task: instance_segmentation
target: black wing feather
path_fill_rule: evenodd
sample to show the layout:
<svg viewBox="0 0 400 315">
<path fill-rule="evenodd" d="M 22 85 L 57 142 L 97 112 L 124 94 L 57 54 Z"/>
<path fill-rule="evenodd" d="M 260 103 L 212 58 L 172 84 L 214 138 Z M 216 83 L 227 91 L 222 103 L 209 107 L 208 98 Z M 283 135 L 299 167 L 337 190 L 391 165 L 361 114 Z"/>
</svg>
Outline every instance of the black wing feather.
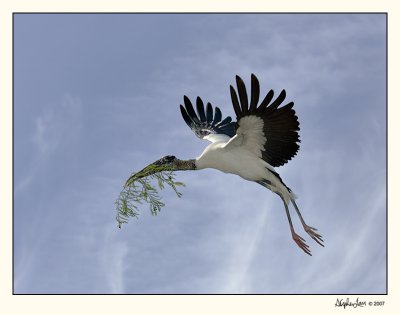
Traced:
<svg viewBox="0 0 400 315">
<path fill-rule="evenodd" d="M 222 114 L 221 110 L 217 107 L 215 107 L 215 112 L 214 116 L 213 125 L 214 125 L 220 122 L 222 118 Z"/>
<path fill-rule="evenodd" d="M 200 118 L 200 121 L 204 122 L 205 120 L 206 122 L 206 118 L 204 109 L 204 105 L 200 97 L 197 97 L 196 102 L 196 104 L 197 112 Z"/>
<path fill-rule="evenodd" d="M 264 100 L 263 100 L 258 108 L 258 111 L 262 111 L 263 110 L 268 106 L 272 99 L 274 95 L 274 91 L 272 90 L 270 90 L 265 97 Z"/>
<path fill-rule="evenodd" d="M 257 106 L 259 99 L 260 89 L 259 82 L 255 75 L 253 73 L 251 76 L 251 101 L 249 110 L 250 114 L 255 114 L 256 112 Z"/>
<path fill-rule="evenodd" d="M 200 121 L 195 112 L 193 108 L 193 106 L 189 98 L 185 95 L 184 98 L 184 102 L 186 110 L 188 115 L 191 119 L 192 121 L 196 123 L 200 123 Z"/>
<path fill-rule="evenodd" d="M 206 111 L 206 115 L 207 123 L 211 125 L 213 121 L 213 109 L 210 103 L 207 103 Z"/>
<path fill-rule="evenodd" d="M 228 117 L 227 117 L 223 120 L 220 122 L 215 125 L 217 126 L 221 126 L 231 123 L 232 119 L 229 115 Z"/>
<path fill-rule="evenodd" d="M 181 105 L 180 104 L 180 108 L 182 116 L 187 125 L 191 128 L 192 124 L 193 126 L 193 122 L 192 120 L 187 113 L 187 112 L 183 106 Z"/>
<path fill-rule="evenodd" d="M 204 110 L 204 104 L 200 97 L 197 97 L 196 102 L 197 115 L 190 100 L 187 96 L 184 96 L 184 102 L 185 106 L 180 105 L 181 114 L 183 118 L 186 123 L 199 138 L 203 138 L 208 135 L 213 134 L 224 134 L 231 137 L 235 134 L 235 124 L 229 116 L 221 121 L 222 117 L 222 113 L 218 107 L 215 108 L 215 115 L 211 104 L 207 102 L 206 110 Z"/>
<path fill-rule="evenodd" d="M 241 110 L 236 92 L 233 87 L 234 86 L 230 86 L 230 90 L 232 102 L 236 116 L 239 117 L 242 111 Z"/>
<path fill-rule="evenodd" d="M 282 103 L 286 97 L 286 91 L 284 90 L 282 90 L 279 96 L 269 105 L 268 110 L 269 111 L 271 111 L 277 108 L 278 108 L 279 105 L 282 104 Z"/>
<path fill-rule="evenodd" d="M 238 76 L 236 76 L 237 87 L 239 95 L 241 107 L 242 112 L 244 115 L 248 113 L 248 100 L 246 88 L 244 83 L 242 79 Z"/>
<path fill-rule="evenodd" d="M 283 106 L 281 106 L 286 97 L 286 91 L 282 90 L 278 97 L 270 104 L 274 94 L 273 90 L 270 90 L 257 108 L 257 103 L 259 99 L 259 81 L 253 73 L 251 79 L 251 101 L 249 110 L 246 91 L 243 81 L 240 77 L 236 77 L 240 102 L 239 104 L 236 92 L 231 85 L 230 89 L 232 102 L 238 120 L 237 128 L 240 127 L 240 119 L 247 116 L 254 115 L 263 120 L 263 132 L 266 139 L 262 153 L 262 159 L 274 167 L 280 166 L 286 163 L 298 153 L 300 140 L 298 132 L 300 130 L 299 125 L 298 118 L 293 108 L 294 103 L 291 102 Z"/>
</svg>

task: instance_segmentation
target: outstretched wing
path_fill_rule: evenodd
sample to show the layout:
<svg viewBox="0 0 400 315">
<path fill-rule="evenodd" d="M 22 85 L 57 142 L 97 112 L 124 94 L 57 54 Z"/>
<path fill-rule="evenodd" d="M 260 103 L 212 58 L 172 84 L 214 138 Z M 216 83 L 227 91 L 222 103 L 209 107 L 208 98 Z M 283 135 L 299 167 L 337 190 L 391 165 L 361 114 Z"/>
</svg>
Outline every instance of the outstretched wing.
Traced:
<svg viewBox="0 0 400 315">
<path fill-rule="evenodd" d="M 184 102 L 185 106 L 180 105 L 182 116 L 186 123 L 199 138 L 208 140 L 214 142 L 220 140 L 227 140 L 235 134 L 235 124 L 229 116 L 222 120 L 222 114 L 219 108 L 215 106 L 215 111 L 210 103 L 207 103 L 205 110 L 203 102 L 200 97 L 197 97 L 196 102 L 197 115 L 191 102 L 187 96 L 184 96 Z"/>
<path fill-rule="evenodd" d="M 256 76 L 252 73 L 251 78 L 251 90 L 250 105 L 248 98 L 246 88 L 242 79 L 238 76 L 236 76 L 238 95 L 235 90 L 231 85 L 230 89 L 233 106 L 237 117 L 237 124 L 236 129 L 237 139 L 232 139 L 236 144 L 243 145 L 256 154 L 269 164 L 274 167 L 280 166 L 286 163 L 295 156 L 298 151 L 300 141 L 298 131 L 300 130 L 297 116 L 293 108 L 294 102 L 281 106 L 286 96 L 285 90 L 282 90 L 278 97 L 271 103 L 270 103 L 274 95 L 273 89 L 269 91 L 262 102 L 258 105 L 260 89 L 259 82 Z"/>
</svg>

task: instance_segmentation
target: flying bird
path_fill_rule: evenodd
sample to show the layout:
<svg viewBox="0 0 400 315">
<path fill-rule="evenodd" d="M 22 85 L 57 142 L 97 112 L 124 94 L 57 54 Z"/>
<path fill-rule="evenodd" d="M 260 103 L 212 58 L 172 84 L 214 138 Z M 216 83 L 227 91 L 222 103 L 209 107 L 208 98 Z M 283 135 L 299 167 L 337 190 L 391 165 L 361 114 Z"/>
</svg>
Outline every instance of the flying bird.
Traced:
<svg viewBox="0 0 400 315">
<path fill-rule="evenodd" d="M 286 93 L 284 89 L 273 101 L 274 93 L 271 89 L 259 104 L 260 86 L 257 77 L 252 73 L 250 99 L 248 96 L 245 84 L 240 77 L 236 76 L 237 92 L 231 84 L 230 93 L 234 110 L 236 115 L 236 123 L 229 116 L 223 119 L 221 111 L 218 107 L 213 108 L 210 103 L 204 104 L 199 96 L 196 100 L 196 111 L 188 97 L 184 95 L 184 106 L 180 105 L 181 114 L 184 120 L 197 137 L 211 142 L 197 159 L 181 160 L 171 155 L 166 156 L 154 162 L 136 174 L 136 178 L 144 177 L 159 171 L 196 170 L 211 168 L 227 173 L 235 174 L 246 180 L 255 182 L 277 194 L 282 199 L 288 220 L 291 234 L 294 241 L 304 252 L 311 256 L 311 252 L 309 246 L 304 239 L 295 232 L 289 211 L 289 205 L 292 203 L 306 233 L 320 245 L 324 247 L 322 236 L 318 234 L 316 229 L 306 224 L 295 201 L 296 196 L 291 189 L 287 186 L 274 168 L 284 165 L 296 155 L 299 149 L 300 138 L 298 133 L 300 129 L 298 119 L 293 108 L 293 102 L 282 105 L 286 97 Z"/>
</svg>

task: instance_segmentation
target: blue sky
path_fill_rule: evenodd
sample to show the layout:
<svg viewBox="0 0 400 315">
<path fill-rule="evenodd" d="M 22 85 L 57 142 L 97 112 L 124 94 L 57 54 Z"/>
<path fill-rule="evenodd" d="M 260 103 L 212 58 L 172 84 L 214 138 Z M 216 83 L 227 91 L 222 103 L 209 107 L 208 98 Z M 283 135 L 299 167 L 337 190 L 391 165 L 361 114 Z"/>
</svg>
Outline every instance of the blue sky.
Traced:
<svg viewBox="0 0 400 315">
<path fill-rule="evenodd" d="M 14 293 L 329 293 L 333 294 L 386 293 L 386 46 L 385 15 L 293 15 L 287 14 L 223 15 L 15 15 L 14 21 Z M 307 223 L 320 229 L 327 247 L 322 248 L 306 236 L 293 212 L 295 228 L 311 247 L 313 257 L 306 256 L 292 241 L 283 205 L 279 197 L 259 185 L 213 170 L 177 173 L 177 178 L 186 183 L 181 200 L 168 190 L 161 192 L 166 205 L 158 216 L 153 217 L 144 205 L 139 220 L 133 219 L 119 231 L 115 219 L 115 201 L 124 182 L 130 173 L 167 154 L 186 159 L 198 156 L 208 143 L 197 138 L 185 124 L 178 110 L 185 94 L 194 99 L 197 95 L 221 108 L 223 116 L 234 114 L 228 90 L 237 73 L 248 83 L 252 72 L 258 76 L 264 94 L 270 89 L 286 89 L 288 102 L 293 100 L 300 122 L 301 149 L 295 159 L 277 169 L 285 182 L 298 196 L 298 204 Z"/>
</svg>

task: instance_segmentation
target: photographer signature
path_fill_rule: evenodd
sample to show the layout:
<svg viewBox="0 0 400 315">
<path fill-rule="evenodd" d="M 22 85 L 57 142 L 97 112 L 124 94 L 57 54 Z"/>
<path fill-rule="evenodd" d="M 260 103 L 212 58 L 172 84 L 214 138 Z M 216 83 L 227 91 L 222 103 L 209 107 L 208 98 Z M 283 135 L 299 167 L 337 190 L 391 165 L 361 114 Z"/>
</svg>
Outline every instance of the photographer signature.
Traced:
<svg viewBox="0 0 400 315">
<path fill-rule="evenodd" d="M 335 307 L 343 307 L 344 309 L 347 307 L 351 307 L 355 308 L 359 307 L 363 307 L 367 305 L 367 302 L 365 301 L 359 301 L 359 298 L 357 298 L 355 302 L 350 301 L 350 300 L 348 297 L 346 300 L 340 299 L 339 298 L 336 300 Z"/>
</svg>

